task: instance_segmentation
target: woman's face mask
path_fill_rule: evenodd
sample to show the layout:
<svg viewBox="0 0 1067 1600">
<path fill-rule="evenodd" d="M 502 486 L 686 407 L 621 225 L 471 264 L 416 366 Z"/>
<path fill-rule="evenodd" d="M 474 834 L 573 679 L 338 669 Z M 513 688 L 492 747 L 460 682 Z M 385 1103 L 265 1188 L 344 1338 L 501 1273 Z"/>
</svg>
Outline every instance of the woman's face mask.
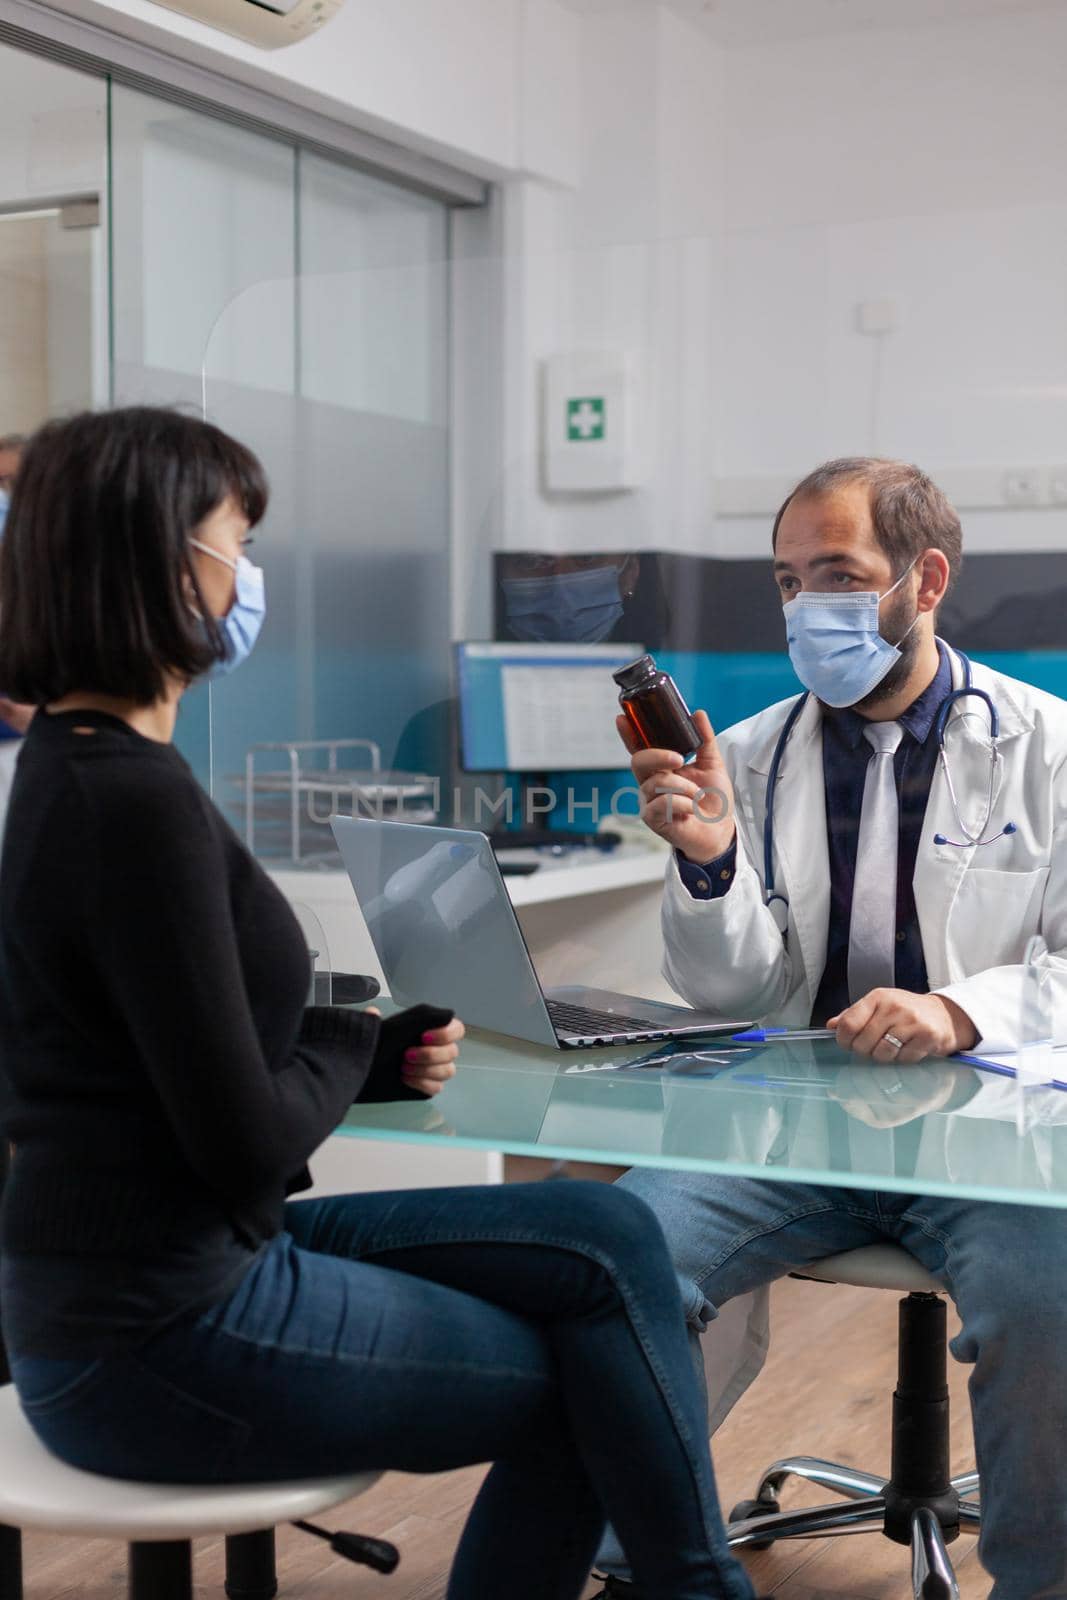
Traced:
<svg viewBox="0 0 1067 1600">
<path fill-rule="evenodd" d="M 876 592 L 823 593 L 802 591 L 783 606 L 789 655 L 799 681 L 824 704 L 837 708 L 857 705 L 881 682 L 902 655 L 900 646 L 919 620 L 919 613 L 895 645 L 882 638 L 879 626 L 879 604 L 896 590 L 915 565 L 914 559 L 891 587 L 881 596 Z"/>
<path fill-rule="evenodd" d="M 508 631 L 522 642 L 598 642 L 604 639 L 623 615 L 618 568 L 611 565 L 552 575 L 502 580 Z"/>
<path fill-rule="evenodd" d="M 190 539 L 191 546 L 225 565 L 235 574 L 235 595 L 230 607 L 224 617 L 217 619 L 217 625 L 222 631 L 226 649 L 226 658 L 215 663 L 207 675 L 212 678 L 228 674 L 247 660 L 257 640 L 266 612 L 264 572 L 242 554 L 235 560 L 195 539 Z"/>
</svg>

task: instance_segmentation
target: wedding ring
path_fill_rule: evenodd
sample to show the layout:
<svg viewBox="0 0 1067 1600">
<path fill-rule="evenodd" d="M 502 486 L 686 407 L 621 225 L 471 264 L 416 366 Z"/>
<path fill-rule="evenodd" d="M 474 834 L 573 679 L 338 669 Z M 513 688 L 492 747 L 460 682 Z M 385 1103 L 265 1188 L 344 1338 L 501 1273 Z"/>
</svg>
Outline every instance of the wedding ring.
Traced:
<svg viewBox="0 0 1067 1600">
<path fill-rule="evenodd" d="M 892 1046 L 899 1051 L 904 1047 L 904 1042 L 897 1038 L 894 1034 L 887 1032 L 882 1036 L 884 1042 Z"/>
</svg>

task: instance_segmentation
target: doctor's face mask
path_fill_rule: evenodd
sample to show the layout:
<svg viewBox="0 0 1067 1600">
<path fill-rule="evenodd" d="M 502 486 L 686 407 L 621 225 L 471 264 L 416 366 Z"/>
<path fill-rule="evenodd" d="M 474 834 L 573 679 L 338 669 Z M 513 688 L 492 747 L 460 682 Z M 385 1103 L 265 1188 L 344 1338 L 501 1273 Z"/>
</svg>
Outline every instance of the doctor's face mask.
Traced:
<svg viewBox="0 0 1067 1600">
<path fill-rule="evenodd" d="M 893 643 L 886 639 L 880 629 L 880 605 L 900 587 L 915 565 L 914 559 L 884 594 L 873 591 L 826 592 L 802 591 L 782 607 L 791 665 L 803 685 L 823 703 L 834 708 L 853 707 L 873 692 L 904 657 L 902 646 L 919 620 L 919 610 Z M 887 624 L 898 623 L 897 615 L 887 619 Z"/>
</svg>

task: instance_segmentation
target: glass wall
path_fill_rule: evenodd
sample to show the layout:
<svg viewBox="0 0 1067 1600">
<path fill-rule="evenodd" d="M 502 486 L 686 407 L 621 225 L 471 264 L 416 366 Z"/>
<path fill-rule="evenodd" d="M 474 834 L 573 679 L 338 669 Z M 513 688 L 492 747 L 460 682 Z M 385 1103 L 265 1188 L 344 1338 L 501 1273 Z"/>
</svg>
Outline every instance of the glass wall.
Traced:
<svg viewBox="0 0 1067 1600">
<path fill-rule="evenodd" d="M 271 503 L 252 555 L 265 571 L 269 613 L 253 660 L 239 673 L 190 690 L 181 707 L 177 741 L 205 785 L 265 857 L 305 864 L 333 855 L 326 817 L 336 800 L 301 790 L 297 827 L 286 777 L 294 758 L 282 746 L 298 743 L 302 775 L 333 763 L 358 772 L 401 767 L 421 778 L 411 787 L 425 814 L 449 772 L 449 214 L 446 206 L 274 137 L 0 46 L 0 437 L 28 433 L 48 417 L 91 405 L 150 403 L 181 406 L 219 424 L 258 452 L 271 481 Z"/>
<path fill-rule="evenodd" d="M 283 315 L 265 313 L 255 288 L 263 282 L 290 285 L 295 266 L 294 203 L 296 155 L 292 148 L 115 84 L 112 89 L 111 124 L 114 353 L 113 391 L 116 404 L 144 402 L 182 406 L 201 414 L 206 380 L 211 384 L 209 416 L 260 454 L 275 484 L 275 497 L 262 540 L 274 610 L 262 647 L 267 684 L 251 737 L 286 735 L 297 704 L 289 659 L 296 622 L 290 529 L 294 520 L 291 411 L 295 369 L 294 321 L 290 296 L 283 296 Z M 179 718 L 178 743 L 205 785 L 212 785 L 211 690 L 202 684 L 185 695 Z M 229 772 L 233 762 L 225 752 L 219 766 Z"/>
<path fill-rule="evenodd" d="M 317 156 L 115 85 L 112 100 L 114 211 L 115 398 L 193 406 L 256 450 L 271 477 L 271 506 L 251 554 L 265 572 L 269 611 L 254 657 L 242 671 L 190 692 L 182 708 L 179 742 L 199 774 L 262 856 L 302 864 L 332 857 L 332 837 L 324 821 L 333 801 L 301 787 L 298 824 L 293 824 L 292 760 L 311 775 L 331 761 L 330 740 L 360 740 L 332 754 L 345 768 L 399 764 L 439 780 L 447 762 L 448 622 L 448 223 L 446 207 Z"/>
<path fill-rule="evenodd" d="M 103 225 L 106 170 L 106 82 L 0 46 L 0 436 L 28 433 L 48 417 L 107 401 L 108 387 L 106 256 Z"/>
</svg>

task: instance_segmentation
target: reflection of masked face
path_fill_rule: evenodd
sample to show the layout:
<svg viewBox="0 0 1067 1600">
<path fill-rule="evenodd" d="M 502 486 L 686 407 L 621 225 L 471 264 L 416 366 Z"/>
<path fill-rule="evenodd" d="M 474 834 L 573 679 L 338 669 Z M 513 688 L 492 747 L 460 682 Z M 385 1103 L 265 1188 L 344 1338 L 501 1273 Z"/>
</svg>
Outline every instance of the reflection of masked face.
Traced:
<svg viewBox="0 0 1067 1600">
<path fill-rule="evenodd" d="M 508 630 L 515 638 L 524 642 L 599 642 L 607 636 L 623 614 L 618 568 L 612 565 L 541 577 L 513 578 L 502 580 Z"/>
</svg>

